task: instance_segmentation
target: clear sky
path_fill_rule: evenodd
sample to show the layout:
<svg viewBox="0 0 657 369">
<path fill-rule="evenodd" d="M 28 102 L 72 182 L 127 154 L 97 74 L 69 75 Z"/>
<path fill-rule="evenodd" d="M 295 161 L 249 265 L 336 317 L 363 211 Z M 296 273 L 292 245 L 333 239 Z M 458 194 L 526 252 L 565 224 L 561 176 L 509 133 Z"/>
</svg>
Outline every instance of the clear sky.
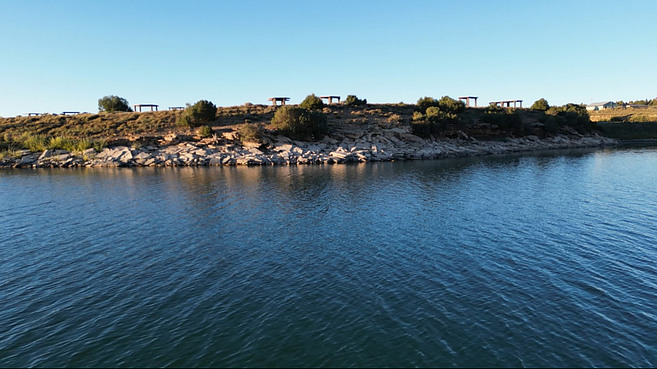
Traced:
<svg viewBox="0 0 657 369">
<path fill-rule="evenodd" d="M 0 0 L 0 116 L 15 116 L 30 112 L 97 111 L 97 100 L 109 94 L 126 98 L 130 104 L 153 103 L 165 108 L 207 99 L 219 106 L 241 105 L 246 102 L 266 104 L 271 96 L 287 96 L 296 104 L 309 94 L 354 95 L 375 103 L 415 103 L 420 96 L 479 96 L 479 106 L 494 100 L 523 99 L 526 106 L 543 96 L 553 105 L 651 98 L 657 97 L 657 0 L 612 1 L 488 1 L 420 1 L 350 0 L 312 1 L 190 1 Z"/>
</svg>

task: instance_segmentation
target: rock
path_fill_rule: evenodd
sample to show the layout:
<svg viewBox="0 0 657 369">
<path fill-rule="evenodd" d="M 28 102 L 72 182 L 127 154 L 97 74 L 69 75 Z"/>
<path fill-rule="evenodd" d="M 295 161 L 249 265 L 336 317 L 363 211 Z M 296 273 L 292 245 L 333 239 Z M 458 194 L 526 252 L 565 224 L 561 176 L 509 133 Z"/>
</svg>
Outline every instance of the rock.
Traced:
<svg viewBox="0 0 657 369">
<path fill-rule="evenodd" d="M 165 135 L 163 138 L 164 141 L 170 143 L 174 143 L 178 141 L 178 135 L 175 133 L 172 133 Z"/>
<path fill-rule="evenodd" d="M 181 153 L 180 152 L 179 158 L 180 160 L 185 161 L 189 161 L 193 160 L 197 158 L 197 156 L 191 153 L 185 152 Z"/>
<path fill-rule="evenodd" d="M 341 151 L 332 151 L 334 152 L 330 152 L 329 155 L 334 158 L 338 158 L 343 159 L 351 155 L 352 154 L 347 152 Z"/>
<path fill-rule="evenodd" d="M 282 152 L 288 152 L 292 150 L 293 146 L 290 144 L 277 143 L 274 148 L 275 151 Z"/>
<path fill-rule="evenodd" d="M 71 155 L 67 153 L 51 157 L 52 160 L 60 162 L 64 162 L 70 159 L 71 157 Z"/>
<path fill-rule="evenodd" d="M 253 155 L 262 155 L 263 153 L 262 151 L 257 148 L 253 147 L 248 150 L 249 153 Z"/>
<path fill-rule="evenodd" d="M 139 152 L 138 154 L 134 156 L 134 159 L 137 160 L 146 160 L 152 158 L 152 155 L 148 153 L 144 152 Z"/>
<path fill-rule="evenodd" d="M 90 148 L 83 151 L 82 150 L 82 155 L 85 157 L 92 157 L 96 155 L 96 150 L 94 148 Z"/>
<path fill-rule="evenodd" d="M 17 163 L 17 164 L 22 165 L 26 165 L 31 164 L 37 161 L 38 157 L 35 155 L 33 155 L 29 154 L 31 155 L 26 155 L 21 158 Z"/>
<path fill-rule="evenodd" d="M 339 141 L 329 137 L 330 136 L 326 136 L 320 141 L 328 145 L 336 145 Z"/>
<path fill-rule="evenodd" d="M 116 158 L 116 160 L 122 163 L 127 163 L 134 158 L 133 154 L 132 153 L 129 149 L 125 149 L 125 150 L 120 151 L 118 156 L 114 158 Z"/>
<path fill-rule="evenodd" d="M 39 162 L 40 161 L 53 155 L 53 151 L 49 149 L 45 149 L 42 154 L 38 157 Z"/>
</svg>

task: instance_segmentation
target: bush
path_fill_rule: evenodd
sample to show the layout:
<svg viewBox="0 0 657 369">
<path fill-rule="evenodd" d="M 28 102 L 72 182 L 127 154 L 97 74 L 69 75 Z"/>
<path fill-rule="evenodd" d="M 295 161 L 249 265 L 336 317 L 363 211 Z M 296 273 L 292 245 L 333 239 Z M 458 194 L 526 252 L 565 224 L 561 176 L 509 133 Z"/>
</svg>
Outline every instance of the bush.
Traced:
<svg viewBox="0 0 657 369">
<path fill-rule="evenodd" d="M 550 107 L 546 99 L 542 98 L 539 99 L 532 104 L 531 109 L 535 110 L 546 111 L 550 108 Z"/>
<path fill-rule="evenodd" d="M 272 124 L 279 133 L 294 139 L 305 140 L 317 140 L 323 138 L 328 131 L 327 118 L 323 113 L 308 110 L 303 108 L 291 106 L 284 106 L 276 110 L 275 114 L 272 120 Z"/>
<path fill-rule="evenodd" d="M 197 130 L 197 134 L 202 138 L 208 138 L 212 136 L 214 132 L 211 126 L 205 125 L 203 126 L 202 126 Z"/>
<path fill-rule="evenodd" d="M 387 122 L 390 123 L 398 123 L 402 121 L 402 119 L 401 115 L 397 114 L 392 114 L 388 117 Z"/>
<path fill-rule="evenodd" d="M 262 139 L 265 131 L 263 125 L 258 123 L 245 123 L 240 125 L 238 129 L 238 133 L 240 138 L 240 141 L 245 142 L 249 142 L 262 143 Z"/>
<path fill-rule="evenodd" d="M 423 97 L 418 100 L 416 104 L 417 106 L 416 110 L 422 113 L 426 112 L 427 108 L 432 107 L 439 107 L 438 100 L 437 100 L 431 97 Z"/>
<path fill-rule="evenodd" d="M 29 150 L 34 152 L 39 151 L 44 151 L 47 147 L 47 137 L 40 135 L 23 134 L 18 140 L 21 146 Z"/>
<path fill-rule="evenodd" d="M 435 122 L 453 123 L 457 121 L 458 118 L 456 114 L 452 113 L 446 112 L 437 107 L 429 107 L 426 111 L 426 117 L 428 121 Z"/>
<path fill-rule="evenodd" d="M 72 145 L 72 140 L 68 138 L 61 136 L 59 136 L 50 138 L 48 143 L 47 148 L 53 150 L 64 150 L 71 151 L 67 149 Z"/>
<path fill-rule="evenodd" d="M 127 100 L 118 96 L 110 95 L 112 96 L 105 96 L 98 100 L 98 105 L 99 111 L 114 112 L 131 112 L 132 110 L 129 105 Z"/>
<path fill-rule="evenodd" d="M 462 113 L 465 109 L 465 103 L 459 100 L 455 100 L 448 96 L 444 96 L 439 100 L 437 101 L 437 105 L 440 109 L 442 111 L 447 113 L 456 114 Z"/>
<path fill-rule="evenodd" d="M 217 108 L 212 102 L 205 100 L 201 100 L 192 105 L 187 107 L 183 112 L 177 123 L 179 126 L 186 127 L 195 127 L 215 121 Z"/>
<path fill-rule="evenodd" d="M 500 113 L 504 112 L 504 109 L 498 105 L 494 103 L 490 103 L 488 107 L 485 108 L 485 113 Z"/>
<path fill-rule="evenodd" d="M 348 95 L 346 99 L 344 100 L 344 104 L 350 106 L 359 106 L 368 104 L 366 99 L 359 99 L 354 95 Z"/>
<path fill-rule="evenodd" d="M 416 111 L 413 114 L 413 120 L 411 123 L 411 127 L 412 133 L 418 136 L 426 138 L 430 137 L 432 135 L 440 134 L 446 130 L 449 124 L 454 123 L 458 121 L 458 117 L 456 114 L 443 111 L 438 106 L 429 106 L 426 110 L 426 115 Z"/>
<path fill-rule="evenodd" d="M 306 97 L 299 106 L 300 107 L 304 109 L 311 110 L 318 110 L 323 108 L 324 104 L 322 100 L 314 94 L 311 94 Z"/>
<path fill-rule="evenodd" d="M 584 105 L 568 103 L 567 105 L 556 107 L 550 107 L 546 113 L 562 118 L 565 123 L 561 125 L 567 125 L 572 127 L 580 133 L 585 133 L 595 129 L 595 125 L 590 120 L 589 114 Z"/>
</svg>

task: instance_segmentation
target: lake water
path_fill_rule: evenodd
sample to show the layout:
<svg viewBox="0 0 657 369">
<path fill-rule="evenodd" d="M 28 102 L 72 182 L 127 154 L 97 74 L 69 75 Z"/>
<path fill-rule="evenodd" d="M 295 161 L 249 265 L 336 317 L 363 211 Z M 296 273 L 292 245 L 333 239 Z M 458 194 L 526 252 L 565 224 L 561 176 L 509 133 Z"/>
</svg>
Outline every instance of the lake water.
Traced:
<svg viewBox="0 0 657 369">
<path fill-rule="evenodd" d="M 652 366 L 657 364 L 657 148 L 547 153 L 505 157 L 327 166 L 24 170 L 0 170 L 0 366 L 277 366 L 405 366 Z"/>
</svg>

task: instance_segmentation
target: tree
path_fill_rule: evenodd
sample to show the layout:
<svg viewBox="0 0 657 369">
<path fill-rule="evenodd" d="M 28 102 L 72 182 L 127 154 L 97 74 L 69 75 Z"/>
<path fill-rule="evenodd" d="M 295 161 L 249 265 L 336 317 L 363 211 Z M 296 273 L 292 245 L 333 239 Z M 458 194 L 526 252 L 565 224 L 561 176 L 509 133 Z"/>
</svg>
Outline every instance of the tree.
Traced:
<svg viewBox="0 0 657 369">
<path fill-rule="evenodd" d="M 455 114 L 459 114 L 465 110 L 465 103 L 462 101 L 453 99 L 448 96 L 444 96 L 437 102 L 439 109 L 447 113 Z"/>
<path fill-rule="evenodd" d="M 531 109 L 535 110 L 546 111 L 550 108 L 550 107 L 546 99 L 542 98 L 539 99 L 532 104 Z"/>
<path fill-rule="evenodd" d="M 323 138 L 328 131 L 327 118 L 323 113 L 289 105 L 277 109 L 272 120 L 272 125 L 279 133 L 287 136 L 293 139 L 306 140 L 318 140 Z"/>
<path fill-rule="evenodd" d="M 131 112 L 132 110 L 129 105 L 127 100 L 121 97 L 112 95 L 110 96 L 105 96 L 98 100 L 98 105 L 99 111 L 114 112 Z"/>
<path fill-rule="evenodd" d="M 178 125 L 185 127 L 193 127 L 212 122 L 216 119 L 216 114 L 217 108 L 212 102 L 205 100 L 200 100 L 193 105 L 187 107 L 178 121 Z"/>
<path fill-rule="evenodd" d="M 364 99 L 360 99 L 355 95 L 348 95 L 343 103 L 348 106 L 355 106 L 366 105 L 368 100 Z"/>
<path fill-rule="evenodd" d="M 302 108 L 310 110 L 318 110 L 323 108 L 324 104 L 322 100 L 314 94 L 311 94 L 306 97 L 299 106 Z"/>
</svg>

